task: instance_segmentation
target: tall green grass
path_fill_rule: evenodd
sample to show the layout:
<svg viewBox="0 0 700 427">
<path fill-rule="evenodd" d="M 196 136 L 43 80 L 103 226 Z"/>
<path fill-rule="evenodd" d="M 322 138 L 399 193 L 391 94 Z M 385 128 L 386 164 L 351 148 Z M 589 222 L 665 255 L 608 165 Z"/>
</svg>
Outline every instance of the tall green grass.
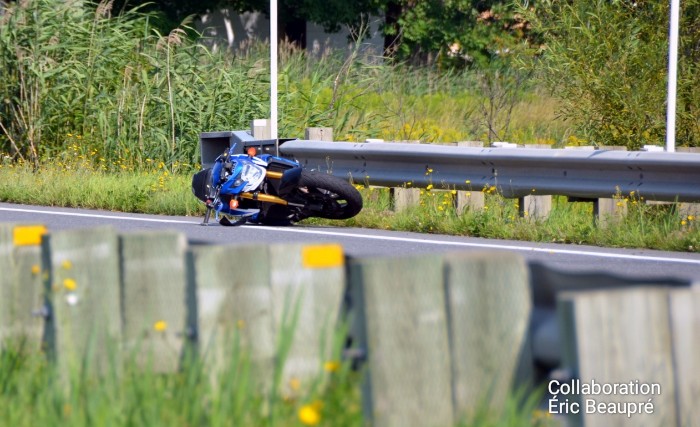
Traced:
<svg viewBox="0 0 700 427">
<path fill-rule="evenodd" d="M 147 166 L 148 159 L 168 164 L 198 162 L 198 134 L 203 131 L 248 129 L 252 119 L 269 117 L 269 47 L 259 42 L 238 53 L 211 49 L 186 24 L 168 34 L 158 34 L 151 24 L 153 16 L 137 11 L 113 15 L 110 1 L 78 7 L 74 2 L 56 2 L 49 0 L 28 0 L 10 4 L 0 21 L 0 154 L 36 163 L 45 163 L 70 151 L 70 147 L 77 144 L 88 156 L 140 169 Z M 369 137 L 391 140 L 420 140 L 431 142 L 519 138 L 516 142 L 556 142 L 565 137 L 567 127 L 554 118 L 555 106 L 547 97 L 513 81 L 521 81 L 516 71 L 487 73 L 455 72 L 390 65 L 370 53 L 359 42 L 349 55 L 339 52 L 316 56 L 283 44 L 280 52 L 279 95 L 280 136 L 302 138 L 305 127 L 322 126 L 333 127 L 337 140 L 363 140 Z M 537 116 L 530 115 L 534 105 L 542 105 Z"/>
<path fill-rule="evenodd" d="M 239 331 L 243 326 L 228 327 L 199 342 L 188 342 L 184 345 L 179 370 L 166 372 L 158 364 L 158 356 L 149 352 L 148 345 L 133 345 L 127 350 L 113 342 L 114 349 L 105 360 L 95 361 L 89 342 L 83 354 L 64 355 L 61 363 L 41 352 L 37 343 L 15 336 L 0 343 L 0 426 L 31 427 L 38 425 L 100 426 L 104 427 L 149 426 L 187 427 L 192 426 L 325 426 L 344 427 L 368 425 L 363 413 L 361 390 L 366 367 L 341 356 L 348 332 L 348 323 L 342 320 L 327 338 L 331 343 L 320 342 L 322 357 L 315 377 L 302 379 L 283 374 L 298 323 L 301 306 L 291 300 L 285 306 L 277 334 L 275 356 L 272 360 L 255 358 Z M 537 409 L 542 399 L 541 389 L 534 391 L 524 388 L 508 397 L 502 410 L 495 410 L 488 398 L 473 403 L 474 411 L 456 425 L 481 427 L 550 426 L 552 419 Z M 416 404 L 407 400 L 406 406 Z"/>
<path fill-rule="evenodd" d="M 127 361 L 117 371 L 102 375 L 78 369 L 60 373 L 42 354 L 29 351 L 21 346 L 0 346 L 0 425 L 18 427 L 51 426 L 68 425 L 78 427 L 100 426 L 105 427 L 150 426 L 186 427 L 193 426 L 223 427 L 234 426 L 309 426 L 360 427 L 367 424 L 362 412 L 361 381 L 364 369 L 354 370 L 348 362 L 336 363 L 324 373 L 328 378 L 322 386 L 293 394 L 261 392 L 255 385 L 250 364 L 236 348 L 228 354 L 228 365 L 213 379 L 206 364 L 200 361 L 184 365 L 180 371 L 172 373 L 158 373 L 154 368 Z M 551 416 L 539 409 L 541 394 L 536 392 L 528 395 L 516 393 L 509 397 L 502 411 L 494 411 L 485 403 L 477 407 L 473 414 L 456 424 L 461 427 L 542 427 L 559 425 Z"/>
<path fill-rule="evenodd" d="M 185 364 L 180 371 L 171 373 L 158 373 L 154 366 L 136 362 L 134 357 L 120 364 L 113 362 L 107 373 L 76 367 L 62 373 L 40 353 L 28 350 L 21 345 L 2 345 L 0 349 L 0 425 L 20 427 L 71 425 L 69 426 L 170 426 L 175 427 L 198 426 L 287 426 L 304 425 L 304 413 L 311 411 L 322 421 L 321 425 L 358 426 L 363 425 L 359 391 L 360 373 L 353 371 L 348 363 L 340 363 L 330 372 L 324 372 L 327 378 L 322 387 L 301 388 L 294 395 L 282 393 L 282 386 L 269 393 L 258 387 L 252 366 L 239 347 L 233 346 L 226 354 L 226 365 L 213 377 L 204 358 Z"/>
</svg>

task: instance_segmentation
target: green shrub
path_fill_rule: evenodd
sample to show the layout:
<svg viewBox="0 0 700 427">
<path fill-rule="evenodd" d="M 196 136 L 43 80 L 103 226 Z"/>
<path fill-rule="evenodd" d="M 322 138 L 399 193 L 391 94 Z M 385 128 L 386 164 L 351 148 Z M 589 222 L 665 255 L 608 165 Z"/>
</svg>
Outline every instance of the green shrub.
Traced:
<svg viewBox="0 0 700 427">
<path fill-rule="evenodd" d="M 534 3 L 524 2 L 522 11 L 542 38 L 542 59 L 534 64 L 550 88 L 563 100 L 562 115 L 576 124 L 577 133 L 596 145 L 619 145 L 638 150 L 644 144 L 663 144 L 666 132 L 666 111 L 669 19 L 669 2 L 615 0 L 575 0 L 571 1 L 545 0 Z M 696 89 L 700 76 L 698 65 L 700 56 L 700 0 L 688 0 L 683 2 L 680 30 L 677 125 L 678 145 L 700 146 L 700 95 Z"/>
</svg>

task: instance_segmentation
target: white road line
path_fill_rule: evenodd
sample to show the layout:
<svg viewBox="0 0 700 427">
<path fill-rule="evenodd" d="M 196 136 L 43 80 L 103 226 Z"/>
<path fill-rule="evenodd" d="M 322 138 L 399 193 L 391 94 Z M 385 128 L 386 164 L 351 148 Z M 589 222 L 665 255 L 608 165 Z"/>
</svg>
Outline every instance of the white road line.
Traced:
<svg viewBox="0 0 700 427">
<path fill-rule="evenodd" d="M 405 237 L 380 236 L 374 235 L 345 233 L 323 230 L 314 230 L 297 228 L 250 226 L 256 230 L 267 231 L 277 231 L 361 239 L 377 240 L 445 246 L 479 248 L 490 249 L 512 250 L 528 252 L 589 256 L 593 257 L 632 260 L 700 265 L 700 258 L 695 259 L 623 254 L 608 252 L 600 252 L 528 246 L 521 246 L 491 243 L 479 243 L 421 239 Z M 112 215 L 49 211 L 45 210 L 0 207 L 0 211 L 6 211 L 95 218 L 150 222 L 186 224 L 196 225 L 200 222 L 157 218 L 148 218 Z"/>
<path fill-rule="evenodd" d="M 113 215 L 91 214 L 68 212 L 63 212 L 39 210 L 30 209 L 10 208 L 0 207 L 0 211 L 7 211 L 27 213 L 35 213 L 55 215 L 66 216 L 84 217 L 106 219 L 114 219 L 149 222 L 169 223 L 192 224 L 196 224 L 196 222 L 179 220 L 174 220 L 155 218 L 147 218 L 133 217 Z"/>
</svg>

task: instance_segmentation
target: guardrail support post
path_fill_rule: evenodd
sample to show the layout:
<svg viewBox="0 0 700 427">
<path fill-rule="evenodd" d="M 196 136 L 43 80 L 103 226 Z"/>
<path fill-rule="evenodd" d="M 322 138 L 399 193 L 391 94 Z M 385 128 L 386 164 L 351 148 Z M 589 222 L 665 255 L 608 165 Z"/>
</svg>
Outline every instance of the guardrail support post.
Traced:
<svg viewBox="0 0 700 427">
<path fill-rule="evenodd" d="M 679 290 L 686 295 L 676 301 L 669 299 L 669 288 L 641 288 L 563 293 L 558 299 L 558 309 L 563 340 L 564 367 L 575 376 L 572 380 L 560 380 L 560 383 L 589 384 L 596 383 L 600 387 L 628 386 L 627 392 L 606 392 L 602 389 L 586 394 L 578 393 L 574 387 L 568 395 L 560 394 L 556 402 L 578 403 L 581 409 L 578 414 L 569 413 L 574 425 L 595 425 L 620 426 L 642 422 L 647 425 L 681 426 L 679 415 L 689 420 L 697 420 L 698 411 L 696 401 L 682 408 L 677 407 L 680 393 L 688 393 L 685 397 L 690 397 L 700 382 L 697 372 L 696 359 L 688 345 L 697 349 L 700 342 L 698 316 L 694 314 L 687 318 L 676 312 L 675 303 L 688 301 L 687 292 L 693 292 L 697 303 L 697 290 Z M 642 421 L 631 421 L 625 413 L 611 414 L 597 410 L 599 404 L 628 404 L 652 403 L 650 410 L 632 415 Z M 561 390 L 556 382 L 553 391 Z M 686 365 L 679 370 L 681 359 Z M 593 403 L 595 410 L 586 410 Z M 689 324 L 680 323 L 690 320 Z"/>
<path fill-rule="evenodd" d="M 532 219 L 543 219 L 547 218 L 551 211 L 552 207 L 552 196 L 548 195 L 529 195 L 519 198 L 518 199 L 518 208 L 520 217 Z"/>
<path fill-rule="evenodd" d="M 206 365 L 213 381 L 225 381 L 221 374 L 233 374 L 239 367 L 235 363 L 250 364 L 250 373 L 254 386 L 266 392 L 270 390 L 275 363 L 276 344 L 273 320 L 268 248 L 263 245 L 239 246 L 193 246 L 187 253 L 188 274 L 187 293 L 187 328 L 196 351 Z"/>
<path fill-rule="evenodd" d="M 496 252 L 477 253 L 450 253 L 445 256 L 446 264 L 445 268 L 446 298 L 452 359 L 452 389 L 456 420 L 460 420 L 475 410 L 480 403 L 497 413 L 502 412 L 509 396 L 520 388 L 530 385 L 534 378 L 532 353 L 529 332 L 532 303 L 528 269 L 523 258 L 516 254 Z"/>
<path fill-rule="evenodd" d="M 30 226 L 7 224 L 0 224 L 0 346 L 19 344 L 26 341 L 25 350 L 39 350 L 43 331 L 43 300 L 40 244 L 42 235 L 45 231 L 44 226 Z"/>
<path fill-rule="evenodd" d="M 700 204 L 696 203 L 678 203 L 678 211 L 682 219 L 700 220 Z"/>
<path fill-rule="evenodd" d="M 276 378 L 279 382 L 277 391 L 289 396 L 307 392 L 310 383 L 325 373 L 323 365 L 327 362 L 338 362 L 340 349 L 335 335 L 345 287 L 345 269 L 342 248 L 335 244 L 323 245 L 280 244 L 268 246 L 196 246 L 188 252 L 188 326 L 198 353 L 203 357 L 215 381 L 227 380 L 220 376 L 238 367 L 232 365 L 231 360 L 246 361 L 252 366 L 251 377 L 258 391 L 270 392 Z M 231 354 L 235 348 L 239 354 Z"/>
<path fill-rule="evenodd" d="M 455 209 L 457 214 L 461 214 L 468 210 L 476 211 L 483 210 L 485 203 L 485 195 L 480 189 L 476 189 L 476 191 L 470 191 L 458 190 L 455 199 Z M 483 141 L 461 141 L 456 144 L 459 147 L 483 147 Z"/>
<path fill-rule="evenodd" d="M 516 387 L 528 385 L 533 378 L 533 368 L 529 337 L 531 299 L 527 268 L 522 258 L 516 255 L 493 253 L 475 255 L 470 253 L 455 253 L 444 256 L 434 255 L 400 258 L 367 258 L 351 260 L 349 270 L 350 304 L 358 320 L 355 332 L 360 346 L 367 353 L 368 369 L 363 389 L 363 397 L 366 416 L 372 425 L 412 427 L 454 425 L 485 403 L 497 413 L 503 410 L 506 401 Z"/>
<path fill-rule="evenodd" d="M 349 280 L 353 295 L 352 304 L 359 318 L 359 347 L 367 351 L 368 369 L 363 386 L 363 399 L 366 418 L 372 425 L 409 427 L 416 426 L 424 427 L 453 425 L 453 406 L 450 388 L 451 377 L 449 341 L 445 304 L 442 258 L 436 255 L 422 255 L 418 257 L 380 259 L 376 258 L 352 260 L 349 269 Z"/>
<path fill-rule="evenodd" d="M 406 210 L 410 208 L 419 206 L 420 202 L 420 188 L 408 188 L 407 184 L 404 184 L 404 187 L 394 187 L 390 188 L 390 208 L 392 211 L 399 212 Z M 419 144 L 421 141 L 415 141 L 401 141 L 402 143 L 415 144 Z"/>
<path fill-rule="evenodd" d="M 398 212 L 406 210 L 412 207 L 418 206 L 420 202 L 420 189 L 416 188 L 406 188 L 394 187 L 390 189 L 391 210 Z"/>
<path fill-rule="evenodd" d="M 121 361 L 121 348 L 122 326 L 120 304 L 120 272 L 118 236 L 112 227 L 97 227 L 95 228 L 53 232 L 42 239 L 42 265 L 49 272 L 45 278 L 45 288 L 49 310 L 44 335 L 49 354 L 57 363 L 60 372 L 66 376 L 78 369 L 87 369 L 93 372 L 107 373 L 115 363 Z"/>
<path fill-rule="evenodd" d="M 314 127 L 310 128 L 305 128 L 305 140 L 329 141 L 333 141 L 333 127 Z"/>
<path fill-rule="evenodd" d="M 13 253 L 13 224 L 0 224 L 0 269 L 3 273 L 0 276 L 0 345 L 4 345 L 7 338 L 10 334 L 4 331 L 10 328 L 13 322 L 10 304 L 12 300 L 13 288 L 15 284 L 15 279 Z"/>
<path fill-rule="evenodd" d="M 281 392 L 288 396 L 297 397 L 305 392 L 313 381 L 328 375 L 334 365 L 340 362 L 340 351 L 345 337 L 336 336 L 338 323 L 346 284 L 344 255 L 342 247 L 337 244 L 274 244 L 269 246 L 270 272 L 270 287 L 272 295 L 272 310 L 278 344 L 281 336 L 289 339 L 289 346 L 284 359 L 278 354 L 278 363 L 284 363 L 280 382 Z"/>
<path fill-rule="evenodd" d="M 142 232 L 137 234 L 125 234 L 120 236 L 121 280 L 123 338 L 125 353 L 142 367 L 147 367 L 157 372 L 174 372 L 178 370 L 186 337 L 185 320 L 185 252 L 188 242 L 183 234 L 172 232 Z"/>
<path fill-rule="evenodd" d="M 485 203 L 485 194 L 481 191 L 466 191 L 458 190 L 455 199 L 455 207 L 457 214 L 462 214 L 468 210 L 474 211 L 483 210 Z"/>
<path fill-rule="evenodd" d="M 255 119 L 251 121 L 251 134 L 255 140 L 271 139 L 271 125 L 269 119 Z"/>
<path fill-rule="evenodd" d="M 627 213 L 627 200 L 620 197 L 613 198 L 602 198 L 593 200 L 593 211 L 595 220 L 599 226 L 604 227 L 612 223 L 620 221 Z"/>
</svg>

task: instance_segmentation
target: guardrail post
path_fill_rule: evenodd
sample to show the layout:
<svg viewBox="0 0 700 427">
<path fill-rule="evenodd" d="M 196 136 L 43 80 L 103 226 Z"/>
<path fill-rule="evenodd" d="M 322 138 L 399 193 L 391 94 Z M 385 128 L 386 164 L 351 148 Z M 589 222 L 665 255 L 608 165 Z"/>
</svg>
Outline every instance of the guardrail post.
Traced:
<svg viewBox="0 0 700 427">
<path fill-rule="evenodd" d="M 452 253 L 444 256 L 434 255 L 416 257 L 351 260 L 349 268 L 350 306 L 358 320 L 353 332 L 359 348 L 367 351 L 368 369 L 363 388 L 364 411 L 373 425 L 392 426 L 441 426 L 464 420 L 484 403 L 497 412 L 503 410 L 506 400 L 516 388 L 529 386 L 534 377 L 529 335 L 531 300 L 528 270 L 523 259 L 517 255 L 489 253 L 476 255 L 469 253 Z"/>
<path fill-rule="evenodd" d="M 595 219 L 599 225 L 604 227 L 612 223 L 618 222 L 627 215 L 627 200 L 621 196 L 617 196 L 612 198 L 601 198 L 593 201 L 593 212 Z"/>
<path fill-rule="evenodd" d="M 530 195 L 518 198 L 518 208 L 520 217 L 532 219 L 544 219 L 548 217 L 552 208 L 552 195 Z"/>
<path fill-rule="evenodd" d="M 47 229 L 42 225 L 15 225 L 13 232 L 14 248 L 13 252 L 14 268 L 6 271 L 10 277 L 15 279 L 14 285 L 11 285 L 12 293 L 11 299 L 7 301 L 14 323 L 10 329 L 16 339 L 27 340 L 28 348 L 36 350 L 40 349 L 43 332 L 44 320 L 44 298 L 41 263 L 41 240 Z"/>
<path fill-rule="evenodd" d="M 697 285 L 688 289 L 670 289 L 670 302 L 671 327 L 676 384 L 679 421 L 680 426 L 696 427 L 700 426 L 700 407 L 697 403 L 700 398 L 700 362 L 697 357 L 700 352 L 700 289 Z"/>
<path fill-rule="evenodd" d="M 627 200 L 623 195 L 619 194 L 614 196 L 611 198 L 600 198 L 594 202 L 594 215 L 597 221 L 600 226 L 606 226 L 612 223 L 618 222 L 626 216 L 628 211 Z M 611 151 L 627 151 L 627 148 L 623 146 L 606 146 L 599 149 Z"/>
<path fill-rule="evenodd" d="M 420 202 L 420 188 L 407 188 L 393 187 L 389 189 L 390 195 L 391 210 L 398 212 L 414 207 L 418 206 Z"/>
<path fill-rule="evenodd" d="M 41 237 L 46 231 L 45 226 L 33 225 L 0 224 L 0 348 L 5 345 L 23 345 L 26 349 L 39 350 L 43 331 L 43 321 L 42 312 L 43 300 L 41 262 Z"/>
<path fill-rule="evenodd" d="M 312 128 L 305 128 L 305 139 L 308 140 L 329 141 L 333 141 L 333 127 L 314 127 Z"/>
<path fill-rule="evenodd" d="M 418 257 L 352 260 L 349 267 L 349 280 L 354 293 L 353 304 L 360 318 L 359 346 L 367 351 L 368 369 L 363 388 L 363 397 L 366 416 L 372 425 L 385 426 L 417 427 L 446 426 L 453 425 L 453 406 L 451 392 L 451 376 L 450 353 L 443 276 L 443 261 L 438 255 L 422 255 Z"/>
<path fill-rule="evenodd" d="M 108 372 L 120 358 L 122 326 L 120 308 L 120 277 L 118 239 L 114 229 L 110 227 L 94 228 L 53 232 L 42 239 L 42 265 L 48 272 L 45 283 L 49 313 L 46 323 L 44 336 L 49 353 L 59 366 L 60 372 L 67 374 L 86 367 L 97 372 Z"/>
<path fill-rule="evenodd" d="M 0 223 L 0 270 L 3 274 L 0 274 L 0 346 L 4 345 L 6 340 L 10 336 L 9 329 L 13 322 L 10 304 L 12 300 L 13 288 L 15 285 L 15 279 L 13 253 L 13 224 Z"/>
<path fill-rule="evenodd" d="M 269 119 L 255 119 L 251 121 L 251 134 L 253 138 L 257 140 L 270 139 L 271 137 L 271 125 Z"/>
<path fill-rule="evenodd" d="M 460 420 L 474 412 L 478 405 L 485 404 L 496 412 L 502 411 L 507 400 L 514 392 L 531 385 L 534 380 L 533 363 L 529 334 L 530 318 L 532 307 L 528 268 L 523 258 L 516 254 L 498 252 L 472 253 L 465 252 L 446 254 L 446 289 L 452 362 L 452 381 L 456 420 Z"/>
<path fill-rule="evenodd" d="M 221 375 L 238 368 L 234 363 L 251 363 L 251 376 L 256 386 L 268 391 L 272 384 L 276 346 L 274 331 L 268 249 L 263 245 L 245 246 L 194 246 L 187 251 L 188 276 L 187 293 L 187 330 L 199 356 L 207 366 L 213 380 L 226 380 Z"/>
<path fill-rule="evenodd" d="M 483 210 L 485 203 L 485 195 L 479 187 L 474 191 L 470 191 L 458 190 L 455 199 L 455 207 L 457 214 L 461 214 L 465 212 L 465 210 L 473 210 L 471 211 Z M 456 144 L 459 147 L 483 147 L 483 141 L 461 141 Z M 469 184 L 465 182 L 465 186 Z"/>
<path fill-rule="evenodd" d="M 536 189 L 532 189 L 533 194 L 518 198 L 518 209 L 520 218 L 537 219 L 546 219 L 551 212 L 552 206 L 552 195 L 535 195 Z M 527 148 L 544 149 L 549 149 L 552 147 L 545 144 L 532 144 L 524 146 Z"/>
<path fill-rule="evenodd" d="M 678 210 L 681 220 L 693 221 L 700 218 L 700 203 L 678 203 Z M 700 153 L 700 147 L 677 147 L 676 151 L 680 153 L 684 152 L 691 153 Z"/>
<path fill-rule="evenodd" d="M 399 212 L 406 210 L 410 208 L 419 206 L 420 202 L 420 188 L 409 188 L 410 183 L 406 183 L 403 187 L 394 187 L 390 188 L 390 208 L 392 211 Z M 418 144 L 421 142 L 413 140 L 411 141 L 399 141 L 403 143 Z"/>
<path fill-rule="evenodd" d="M 282 343 L 282 348 L 278 348 L 278 362 L 284 363 L 280 384 L 282 392 L 286 395 L 298 394 L 322 375 L 333 370 L 339 362 L 339 353 L 345 336 L 336 336 L 345 287 L 345 262 L 342 246 L 335 244 L 272 244 L 269 249 L 273 318 L 278 341 Z M 281 340 L 288 339 L 287 348 Z"/>
<path fill-rule="evenodd" d="M 270 391 L 277 372 L 281 391 L 288 395 L 302 392 L 305 386 L 324 372 L 324 364 L 329 361 L 334 366 L 333 346 L 345 284 L 344 257 L 340 245 L 286 245 L 264 246 L 197 246 L 188 251 L 188 324 L 199 353 L 206 361 L 214 378 L 231 367 L 232 349 L 236 346 L 240 351 L 239 360 L 249 360 L 253 367 L 252 376 L 259 388 Z"/>
<path fill-rule="evenodd" d="M 669 290 L 662 288 L 640 288 L 631 289 L 562 293 L 557 300 L 563 346 L 564 365 L 573 375 L 572 379 L 553 380 L 547 388 L 558 396 L 550 398 L 548 404 L 549 412 L 568 413 L 575 425 L 593 426 L 597 425 L 616 426 L 638 425 L 661 426 L 680 426 L 676 404 L 680 382 L 687 381 L 674 372 L 674 345 L 682 346 L 688 343 L 675 342 L 672 318 L 674 314 L 669 307 Z M 601 413 L 600 405 L 636 404 L 636 415 Z M 588 390 L 576 388 L 580 385 L 594 383 L 601 387 L 608 387 L 608 393 L 601 388 Z M 693 324 L 693 344 L 697 345 L 697 324 Z M 698 386 L 697 373 L 691 376 L 694 386 Z M 571 411 L 573 403 L 578 404 L 578 414 Z M 625 386 L 627 391 L 620 391 L 619 386 Z M 610 392 L 617 385 L 618 392 Z M 573 387 L 562 386 L 565 382 Z M 647 403 L 653 405 L 647 410 Z"/>
<path fill-rule="evenodd" d="M 125 354 L 135 360 L 140 366 L 149 368 L 157 372 L 176 372 L 179 366 L 186 331 L 185 324 L 185 262 L 184 255 L 187 244 L 185 237 L 181 233 L 167 232 L 143 232 L 136 234 L 125 234 L 120 236 L 121 280 L 123 339 Z"/>
<path fill-rule="evenodd" d="M 678 211 L 682 219 L 687 219 L 691 218 L 691 220 L 696 220 L 700 219 L 700 204 L 696 203 L 678 203 Z"/>
</svg>

